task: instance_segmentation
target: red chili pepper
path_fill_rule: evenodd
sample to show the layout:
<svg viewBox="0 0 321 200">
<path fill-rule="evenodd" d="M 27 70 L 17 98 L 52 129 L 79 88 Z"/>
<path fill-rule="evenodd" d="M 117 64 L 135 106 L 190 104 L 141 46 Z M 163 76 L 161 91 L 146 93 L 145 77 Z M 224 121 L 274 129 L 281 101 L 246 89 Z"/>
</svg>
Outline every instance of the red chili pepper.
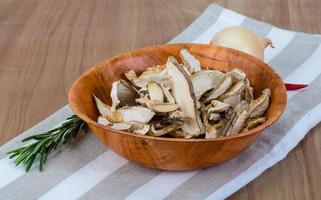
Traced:
<svg viewBox="0 0 321 200">
<path fill-rule="evenodd" d="M 308 86 L 310 85 L 306 84 L 297 84 L 285 83 L 286 89 L 289 90 L 299 90 L 307 87 Z"/>
</svg>

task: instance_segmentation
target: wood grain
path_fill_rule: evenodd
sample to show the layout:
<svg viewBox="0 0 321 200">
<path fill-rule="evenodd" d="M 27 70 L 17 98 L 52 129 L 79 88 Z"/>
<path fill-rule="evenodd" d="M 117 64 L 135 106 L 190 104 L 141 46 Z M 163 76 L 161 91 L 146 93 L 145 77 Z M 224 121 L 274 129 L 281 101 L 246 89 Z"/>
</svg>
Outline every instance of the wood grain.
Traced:
<svg viewBox="0 0 321 200">
<path fill-rule="evenodd" d="M 241 153 L 251 145 L 264 129 L 273 124 L 281 115 L 284 112 L 287 100 L 285 85 L 280 77 L 271 67 L 254 57 L 232 49 L 211 45 L 189 44 L 190 45 L 173 44 L 168 45 L 161 45 L 139 49 L 113 57 L 93 67 L 88 71 L 79 77 L 72 86 L 69 92 L 68 99 L 70 105 L 75 114 L 85 121 L 101 142 L 105 144 L 115 152 L 127 159 L 151 168 L 180 171 L 204 168 L 233 158 Z M 120 79 L 127 70 L 132 69 L 138 73 L 146 71 L 147 67 L 165 64 L 169 56 L 173 56 L 179 59 L 179 53 L 181 49 L 186 49 L 200 61 L 201 65 L 213 69 L 226 72 L 233 70 L 235 66 L 245 72 L 252 86 L 255 90 L 256 96 L 261 93 L 263 89 L 269 88 L 271 92 L 270 103 L 269 107 L 265 114 L 267 121 L 261 125 L 249 131 L 235 135 L 221 138 L 204 139 L 167 138 L 139 135 L 126 132 L 117 131 L 110 128 L 99 125 L 96 121 L 99 114 L 95 103 L 92 94 L 98 95 L 106 104 L 111 105 L 111 101 L 110 97 L 105 95 L 110 93 L 113 82 Z"/>
<path fill-rule="evenodd" d="M 1 0 L 0 5 L 0 123 L 1 131 L 0 144 L 4 143 L 43 119 L 67 103 L 67 93 L 71 84 L 80 74 L 91 66 L 113 55 L 148 45 L 166 43 L 194 20 L 213 0 L 178 0 L 174 1 L 166 0 L 114 0 L 110 1 L 98 0 L 94 1 L 90 0 L 59 0 L 55 1 L 45 0 Z M 310 132 L 304 140 L 282 161 L 267 171 L 234 195 L 230 199 L 321 199 L 321 193 L 319 189 L 321 184 L 321 123 Z M 248 16 L 285 28 L 312 33 L 321 33 L 321 14 L 319 10 L 321 2 L 317 0 L 269 0 L 265 1 L 247 0 L 220 0 L 215 2 Z"/>
</svg>

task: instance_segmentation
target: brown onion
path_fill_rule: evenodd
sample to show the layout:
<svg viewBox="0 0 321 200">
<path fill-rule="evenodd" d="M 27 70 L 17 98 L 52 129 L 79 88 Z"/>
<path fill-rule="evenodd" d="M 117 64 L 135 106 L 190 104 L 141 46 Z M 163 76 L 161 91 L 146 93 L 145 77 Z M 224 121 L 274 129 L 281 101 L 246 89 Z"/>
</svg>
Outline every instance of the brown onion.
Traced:
<svg viewBox="0 0 321 200">
<path fill-rule="evenodd" d="M 254 56 L 262 60 L 264 60 L 264 49 L 268 46 L 274 47 L 272 45 L 272 44 L 271 40 L 267 38 L 262 38 L 253 32 L 246 28 L 238 26 L 232 26 L 234 27 L 229 27 L 222 30 L 215 34 L 211 41 L 211 44 L 227 47 L 239 50 Z"/>
</svg>

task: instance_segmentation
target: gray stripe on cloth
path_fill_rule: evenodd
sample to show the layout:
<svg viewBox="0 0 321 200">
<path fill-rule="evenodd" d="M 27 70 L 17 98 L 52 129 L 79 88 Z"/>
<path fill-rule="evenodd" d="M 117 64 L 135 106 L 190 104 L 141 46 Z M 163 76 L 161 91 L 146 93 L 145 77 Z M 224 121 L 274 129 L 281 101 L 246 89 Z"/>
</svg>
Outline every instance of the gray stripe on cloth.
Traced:
<svg viewBox="0 0 321 200">
<path fill-rule="evenodd" d="M 224 8 L 215 4 L 211 4 L 203 13 L 200 17 L 199 17 L 190 25 L 182 32 L 170 41 L 169 43 L 184 43 L 193 41 L 195 39 L 208 29 L 212 24 L 214 24 L 220 15 Z"/>
<path fill-rule="evenodd" d="M 282 51 L 271 60 L 268 64 L 272 67 L 284 78 L 287 76 L 308 59 L 316 50 L 320 44 L 321 42 L 321 37 L 319 36 L 306 34 L 304 33 L 296 33 L 295 35 L 289 43 L 284 47 Z"/>
<path fill-rule="evenodd" d="M 252 165 L 258 160 L 263 157 L 266 153 L 270 152 L 274 145 L 280 141 L 296 123 L 296 122 L 308 112 L 321 103 L 321 95 L 314 91 L 321 91 L 321 75 L 319 75 L 313 82 L 309 88 L 300 92 L 289 101 L 286 111 L 278 121 L 272 126 L 264 131 L 262 134 L 252 146 L 239 156 L 231 160 L 216 166 L 211 167 L 200 171 L 190 179 L 173 191 L 166 199 L 203 199 L 240 174 Z M 306 101 L 307 96 L 312 100 Z"/>
<path fill-rule="evenodd" d="M 79 198 L 83 200 L 90 199 L 102 200 L 107 199 L 111 200 L 115 199 L 124 199 L 128 195 L 134 191 L 140 186 L 149 181 L 161 172 L 158 170 L 152 169 L 141 166 L 134 163 L 130 162 L 117 170 L 108 176 L 91 189 L 86 193 Z"/>
<path fill-rule="evenodd" d="M 97 139 L 93 134 L 89 133 L 87 135 L 77 138 L 68 148 L 64 148 L 61 152 L 55 154 L 48 160 L 46 165 L 44 171 L 40 173 L 37 168 L 33 168 L 31 171 L 21 176 L 9 184 L 4 187 L 0 190 L 0 199 L 13 199 L 17 200 L 32 199 L 37 199 L 67 177 L 106 151 L 108 149 L 101 143 Z"/>
<path fill-rule="evenodd" d="M 52 128 L 56 127 L 62 123 L 65 119 L 73 114 L 68 104 L 42 121 L 26 131 L 22 133 L 16 137 L 0 147 L 0 159 L 5 158 L 6 154 L 8 151 L 21 146 L 22 145 L 21 140 L 26 137 L 30 136 L 34 134 L 41 133 L 47 131 Z"/>
<path fill-rule="evenodd" d="M 269 33 L 273 27 L 272 25 L 253 19 L 249 18 L 246 17 L 242 23 L 241 26 L 243 26 L 251 30 L 262 37 L 266 36 Z"/>
</svg>

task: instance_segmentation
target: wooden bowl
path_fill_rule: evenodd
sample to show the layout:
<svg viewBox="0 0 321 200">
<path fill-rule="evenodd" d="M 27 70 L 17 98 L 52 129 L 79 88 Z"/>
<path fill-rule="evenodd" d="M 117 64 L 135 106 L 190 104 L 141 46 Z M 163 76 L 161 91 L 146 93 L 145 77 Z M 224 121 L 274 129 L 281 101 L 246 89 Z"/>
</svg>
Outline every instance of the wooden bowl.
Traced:
<svg viewBox="0 0 321 200">
<path fill-rule="evenodd" d="M 98 139 L 119 155 L 127 159 L 148 167 L 166 170 L 189 170 L 207 167 L 230 159 L 238 155 L 252 144 L 262 131 L 276 121 L 284 111 L 287 100 L 285 87 L 280 77 L 271 67 L 259 60 L 251 56 L 236 50 L 212 45 L 188 44 L 171 44 L 149 47 L 140 49 L 113 57 L 93 67 L 78 78 L 72 86 L 69 93 L 69 102 L 72 109 L 77 115 L 87 123 Z M 223 71 L 229 71 L 235 68 L 239 68 L 245 72 L 253 85 L 255 95 L 258 96 L 264 88 L 270 88 L 271 92 L 271 101 L 268 109 L 265 114 L 267 121 L 255 129 L 236 135 L 227 137 L 211 139 L 190 139 L 168 138 L 136 135 L 128 132 L 117 131 L 110 128 L 99 125 L 96 121 L 98 116 L 98 111 L 92 96 L 93 93 L 97 94 L 105 103 L 111 104 L 111 100 L 109 96 L 112 82 L 120 79 L 125 71 L 132 69 L 139 73 L 144 71 L 148 67 L 159 64 L 164 64 L 169 56 L 174 56 L 178 59 L 179 52 L 182 48 L 186 48 L 200 60 L 202 67 L 207 67 Z"/>
</svg>

